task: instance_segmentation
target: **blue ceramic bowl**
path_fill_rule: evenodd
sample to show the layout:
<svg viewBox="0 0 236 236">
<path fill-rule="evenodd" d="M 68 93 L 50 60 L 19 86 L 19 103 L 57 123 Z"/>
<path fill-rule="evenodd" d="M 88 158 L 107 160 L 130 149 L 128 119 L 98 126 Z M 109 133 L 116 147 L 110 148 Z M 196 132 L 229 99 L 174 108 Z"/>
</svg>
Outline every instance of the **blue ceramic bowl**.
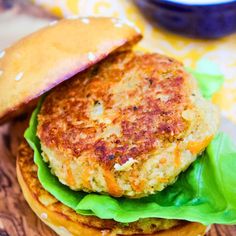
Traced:
<svg viewBox="0 0 236 236">
<path fill-rule="evenodd" d="M 203 3 L 202 4 L 203 0 L 189 0 L 134 0 L 141 10 L 147 17 L 152 19 L 153 22 L 167 29 L 176 33 L 186 35 L 191 37 L 206 38 L 217 38 L 225 36 L 230 34 L 236 32 L 236 0 L 208 0 L 208 3 Z"/>
</svg>

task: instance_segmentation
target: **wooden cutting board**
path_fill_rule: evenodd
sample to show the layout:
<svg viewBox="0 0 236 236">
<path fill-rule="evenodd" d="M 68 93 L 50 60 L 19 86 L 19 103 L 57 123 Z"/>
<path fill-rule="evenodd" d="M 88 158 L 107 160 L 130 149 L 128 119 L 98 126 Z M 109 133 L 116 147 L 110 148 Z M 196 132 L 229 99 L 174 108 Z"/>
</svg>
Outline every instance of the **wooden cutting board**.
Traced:
<svg viewBox="0 0 236 236">
<path fill-rule="evenodd" d="M 31 210 L 24 199 L 17 181 L 15 166 L 17 147 L 23 136 L 23 132 L 27 126 L 27 118 L 23 116 L 10 123 L 0 126 L 0 236 L 56 236 L 46 225 L 39 220 Z M 37 8 L 27 3 L 26 0 L 0 0 L 0 49 L 8 46 L 22 36 L 44 25 L 50 17 L 48 14 Z M 232 226 L 214 225 L 211 230 L 207 235 L 210 236 L 236 236 L 236 226 Z M 223 123 L 225 127 L 223 129 L 230 132 L 236 129 L 232 129 L 232 125 L 227 123 L 226 119 Z M 33 18 L 32 16 L 43 17 L 44 18 Z M 15 17 L 17 17 L 17 22 L 15 21 Z"/>
<path fill-rule="evenodd" d="M 23 132 L 27 125 L 24 117 L 11 123 L 6 124 L 0 127 L 0 236 L 52 236 L 57 235 L 51 231 L 45 224 L 41 222 L 31 210 L 24 199 L 16 178 L 16 172 L 15 167 L 17 147 L 19 143 L 23 136 Z"/>
</svg>

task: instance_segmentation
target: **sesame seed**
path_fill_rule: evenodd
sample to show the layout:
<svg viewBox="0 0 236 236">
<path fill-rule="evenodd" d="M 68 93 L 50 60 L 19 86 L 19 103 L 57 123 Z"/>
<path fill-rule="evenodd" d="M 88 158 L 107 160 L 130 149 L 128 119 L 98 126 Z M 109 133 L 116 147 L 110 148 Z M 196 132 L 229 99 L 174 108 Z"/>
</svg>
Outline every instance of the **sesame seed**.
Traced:
<svg viewBox="0 0 236 236">
<path fill-rule="evenodd" d="M 86 85 L 89 80 L 87 77 L 83 82 L 83 85 Z"/>
<path fill-rule="evenodd" d="M 114 26 L 118 28 L 120 28 L 124 25 L 123 24 L 118 22 L 117 24 L 116 22 Z"/>
<path fill-rule="evenodd" d="M 22 77 L 24 73 L 25 72 L 20 72 L 20 74 L 19 72 L 15 78 L 16 81 L 19 81 Z"/>
<path fill-rule="evenodd" d="M 2 72 L 4 71 L 0 70 L 0 76 L 4 73 Z"/>
<path fill-rule="evenodd" d="M 90 61 L 94 61 L 96 59 L 95 55 L 91 52 L 88 53 L 88 58 Z"/>
<path fill-rule="evenodd" d="M 113 17 L 112 22 L 115 23 L 116 28 L 117 27 L 122 27 L 123 24 L 125 24 L 133 28 L 137 33 L 141 33 L 140 29 L 132 22 L 126 19 L 118 19 L 114 18 Z"/>
<path fill-rule="evenodd" d="M 107 230 L 102 230 L 101 233 L 102 231 L 102 236 L 105 236 L 109 234 L 109 231 Z"/>
<path fill-rule="evenodd" d="M 141 33 L 141 30 L 136 26 L 133 27 L 137 33 Z"/>
<path fill-rule="evenodd" d="M 61 235 L 73 236 L 72 235 L 65 227 L 61 226 L 59 226 L 59 231 L 60 229 Z"/>
<path fill-rule="evenodd" d="M 58 21 L 56 20 L 52 21 L 47 25 L 52 26 L 58 23 Z"/>
<path fill-rule="evenodd" d="M 48 217 L 47 213 L 42 213 L 41 216 L 42 219 L 47 219 Z"/>
<path fill-rule="evenodd" d="M 128 20 L 124 20 L 124 23 L 129 26 L 133 28 L 137 33 L 141 33 L 140 29 L 132 22 Z"/>
<path fill-rule="evenodd" d="M 91 21 L 87 18 L 82 18 L 81 21 L 85 24 L 89 24 L 90 22 Z"/>
<path fill-rule="evenodd" d="M 1 58 L 5 55 L 5 51 L 0 51 L 0 58 Z"/>
<path fill-rule="evenodd" d="M 124 24 L 125 24 L 131 27 L 134 27 L 136 25 L 134 23 L 128 20 L 124 20 Z"/>
</svg>

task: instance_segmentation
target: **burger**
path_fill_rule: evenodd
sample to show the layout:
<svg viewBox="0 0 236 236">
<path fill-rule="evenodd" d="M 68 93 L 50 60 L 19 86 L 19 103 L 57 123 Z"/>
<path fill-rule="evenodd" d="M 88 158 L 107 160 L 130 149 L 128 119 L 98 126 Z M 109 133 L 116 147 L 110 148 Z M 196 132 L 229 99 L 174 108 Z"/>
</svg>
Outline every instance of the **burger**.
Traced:
<svg viewBox="0 0 236 236">
<path fill-rule="evenodd" d="M 236 223 L 236 207 L 233 187 L 235 174 L 229 169 L 236 161 L 225 157 L 225 147 L 229 140 L 223 135 L 216 135 L 219 124 L 218 109 L 208 99 L 204 98 L 196 80 L 200 73 L 189 73 L 183 64 L 172 58 L 155 53 L 137 52 L 131 48 L 143 37 L 132 24 L 113 18 L 73 18 L 55 22 L 23 39 L 1 53 L 0 66 L 1 71 L 0 84 L 1 105 L 0 110 L 0 122 L 2 123 L 17 115 L 37 107 L 32 114 L 25 138 L 19 146 L 17 161 L 17 177 L 26 201 L 39 218 L 60 235 L 204 235 L 210 223 Z M 216 171 L 222 158 L 229 171 L 221 175 Z M 221 149 L 214 151 L 220 145 Z"/>
</svg>

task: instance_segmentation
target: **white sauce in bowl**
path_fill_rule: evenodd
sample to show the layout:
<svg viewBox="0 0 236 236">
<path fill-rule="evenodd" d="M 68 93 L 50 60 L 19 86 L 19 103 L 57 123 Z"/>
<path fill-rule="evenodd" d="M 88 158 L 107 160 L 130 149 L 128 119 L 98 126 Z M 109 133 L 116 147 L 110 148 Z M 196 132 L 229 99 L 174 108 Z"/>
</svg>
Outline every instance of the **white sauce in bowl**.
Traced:
<svg viewBox="0 0 236 236">
<path fill-rule="evenodd" d="M 172 2 L 185 4 L 190 5 L 209 5 L 213 4 L 212 5 L 216 4 L 225 3 L 236 2 L 235 0 L 167 0 L 168 2 Z"/>
</svg>

